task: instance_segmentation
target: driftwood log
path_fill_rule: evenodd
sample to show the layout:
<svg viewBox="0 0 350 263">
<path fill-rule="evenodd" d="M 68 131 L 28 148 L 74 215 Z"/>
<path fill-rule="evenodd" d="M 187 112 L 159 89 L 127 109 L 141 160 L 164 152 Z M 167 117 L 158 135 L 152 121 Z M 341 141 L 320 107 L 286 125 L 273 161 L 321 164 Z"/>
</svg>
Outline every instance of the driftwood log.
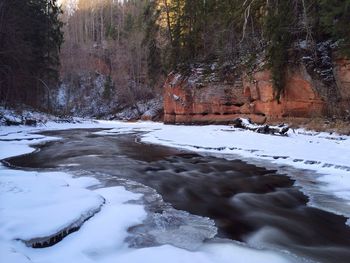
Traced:
<svg viewBox="0 0 350 263">
<path fill-rule="evenodd" d="M 5 116 L 4 115 L 0 113 L 0 125 L 13 126 L 25 125 L 30 126 L 37 126 L 39 122 L 40 123 L 44 123 L 43 121 L 33 118 L 26 117 L 20 116 L 22 117 L 13 118 Z"/>
<path fill-rule="evenodd" d="M 233 125 L 235 128 L 239 128 L 248 130 L 253 131 L 259 133 L 265 134 L 280 135 L 287 136 L 287 131 L 288 133 L 289 128 L 287 125 L 283 124 L 277 126 L 263 125 L 258 125 L 251 122 L 250 120 L 241 118 L 237 118 L 233 120 Z"/>
</svg>

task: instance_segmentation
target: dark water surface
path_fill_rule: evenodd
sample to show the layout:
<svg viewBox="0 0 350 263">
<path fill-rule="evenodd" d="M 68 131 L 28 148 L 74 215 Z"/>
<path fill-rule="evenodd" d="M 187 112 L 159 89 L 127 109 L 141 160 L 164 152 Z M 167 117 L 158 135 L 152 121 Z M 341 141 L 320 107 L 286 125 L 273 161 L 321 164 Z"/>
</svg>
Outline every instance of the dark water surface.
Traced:
<svg viewBox="0 0 350 263">
<path fill-rule="evenodd" d="M 106 185 L 113 185 L 113 180 L 120 178 L 129 179 L 146 185 L 156 190 L 163 198 L 167 202 L 177 209 L 184 210 L 196 215 L 209 217 L 214 220 L 219 230 L 218 236 L 263 246 L 276 247 L 319 262 L 350 262 L 350 227 L 346 226 L 344 217 L 339 216 L 314 208 L 306 206 L 308 199 L 297 187 L 293 186 L 294 182 L 286 175 L 277 174 L 276 171 L 260 167 L 238 160 L 229 161 L 224 159 L 199 155 L 166 147 L 137 143 L 137 135 L 127 135 L 101 136 L 93 134 L 93 130 L 70 130 L 64 131 L 47 132 L 43 134 L 62 137 L 60 141 L 50 142 L 40 146 L 40 150 L 28 155 L 7 159 L 8 163 L 15 166 L 27 168 L 50 168 L 55 169 L 63 167 L 71 171 L 80 170 L 111 175 L 107 178 L 99 178 Z"/>
</svg>

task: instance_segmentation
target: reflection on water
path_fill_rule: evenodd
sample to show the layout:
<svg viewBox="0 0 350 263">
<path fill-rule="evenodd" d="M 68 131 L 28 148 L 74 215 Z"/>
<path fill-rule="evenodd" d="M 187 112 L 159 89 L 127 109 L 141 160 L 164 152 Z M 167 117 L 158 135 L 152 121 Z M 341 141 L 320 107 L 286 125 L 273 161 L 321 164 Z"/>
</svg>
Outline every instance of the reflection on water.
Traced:
<svg viewBox="0 0 350 263">
<path fill-rule="evenodd" d="M 136 142 L 137 135 L 101 136 L 93 134 L 91 130 L 71 130 L 69 131 L 47 132 L 48 135 L 61 136 L 64 140 L 46 143 L 40 147 L 40 151 L 31 154 L 9 159 L 10 164 L 28 168 L 54 168 L 63 167 L 71 171 L 88 171 L 96 175 L 100 175 L 99 179 L 106 185 L 114 185 L 121 178 L 138 182 L 154 189 L 168 202 L 176 209 L 187 211 L 193 214 L 208 217 L 214 220 L 218 230 L 218 237 L 222 237 L 245 242 L 256 246 L 267 247 L 276 247 L 322 262 L 347 262 L 350 257 L 350 228 L 345 225 L 346 218 L 306 206 L 308 199 L 297 187 L 293 186 L 294 182 L 287 176 L 279 174 L 275 171 L 255 166 L 239 160 L 229 160 L 185 152 L 174 149 L 158 146 L 141 144 Z"/>
</svg>

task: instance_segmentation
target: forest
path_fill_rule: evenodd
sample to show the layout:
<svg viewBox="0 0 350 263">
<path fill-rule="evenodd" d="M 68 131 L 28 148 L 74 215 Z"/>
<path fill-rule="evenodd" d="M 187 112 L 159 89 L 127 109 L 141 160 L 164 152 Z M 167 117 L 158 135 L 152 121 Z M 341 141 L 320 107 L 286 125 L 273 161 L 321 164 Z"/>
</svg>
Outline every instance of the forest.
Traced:
<svg viewBox="0 0 350 263">
<path fill-rule="evenodd" d="M 350 0 L 0 0 L 0 261 L 8 263 L 310 263 L 350 263 Z"/>
<path fill-rule="evenodd" d="M 60 87 L 65 86 L 65 101 L 60 104 L 72 103 L 77 106 L 82 97 L 99 98 L 98 108 L 109 104 L 107 111 L 114 111 L 126 105 L 134 105 L 138 101 L 159 96 L 167 75 L 174 69 L 185 72 L 196 63 L 217 63 L 221 65 L 233 65 L 237 67 L 254 68 L 258 61 L 264 60 L 272 73 L 274 86 L 278 95 L 284 88 L 284 71 L 287 64 L 296 62 L 296 56 L 293 50 L 302 45 L 304 50 L 301 56 L 310 58 L 309 64 L 314 68 L 327 68 L 321 53 L 326 52 L 328 56 L 350 56 L 350 4 L 349 0 L 199 0 L 132 0 L 126 1 L 98 0 L 1 0 L 0 7 L 0 102 L 5 105 L 23 104 L 51 111 L 55 109 Z M 91 91 L 97 84 L 101 87 L 97 95 Z M 87 105 L 91 105 L 91 101 L 87 100 Z M 320 45 L 324 48 L 320 52 Z"/>
</svg>

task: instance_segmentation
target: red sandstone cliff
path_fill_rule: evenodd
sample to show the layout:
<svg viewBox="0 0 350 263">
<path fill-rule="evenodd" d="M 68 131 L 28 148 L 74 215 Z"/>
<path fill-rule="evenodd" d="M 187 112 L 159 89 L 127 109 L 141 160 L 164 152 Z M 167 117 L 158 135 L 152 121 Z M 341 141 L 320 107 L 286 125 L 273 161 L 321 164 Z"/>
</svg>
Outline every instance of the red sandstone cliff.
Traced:
<svg viewBox="0 0 350 263">
<path fill-rule="evenodd" d="M 327 97 L 333 96 L 329 91 L 323 92 L 326 88 L 323 83 L 311 77 L 302 64 L 288 68 L 286 75 L 286 85 L 279 101 L 276 100 L 270 73 L 267 69 L 248 74 L 243 73 L 231 76 L 228 81 L 217 81 L 213 75 L 206 76 L 203 82 L 203 69 L 199 68 L 194 69 L 187 77 L 177 73 L 170 74 L 164 86 L 164 123 L 185 123 L 189 124 L 212 123 L 227 123 L 238 117 L 248 117 L 259 123 L 274 119 L 280 119 L 284 117 L 302 117 L 307 118 L 324 116 L 333 107 L 337 107 L 337 112 L 344 112 L 350 109 L 350 60 L 339 59 L 334 61 L 333 73 L 336 83 L 337 94 L 341 98 L 331 105 Z"/>
</svg>

